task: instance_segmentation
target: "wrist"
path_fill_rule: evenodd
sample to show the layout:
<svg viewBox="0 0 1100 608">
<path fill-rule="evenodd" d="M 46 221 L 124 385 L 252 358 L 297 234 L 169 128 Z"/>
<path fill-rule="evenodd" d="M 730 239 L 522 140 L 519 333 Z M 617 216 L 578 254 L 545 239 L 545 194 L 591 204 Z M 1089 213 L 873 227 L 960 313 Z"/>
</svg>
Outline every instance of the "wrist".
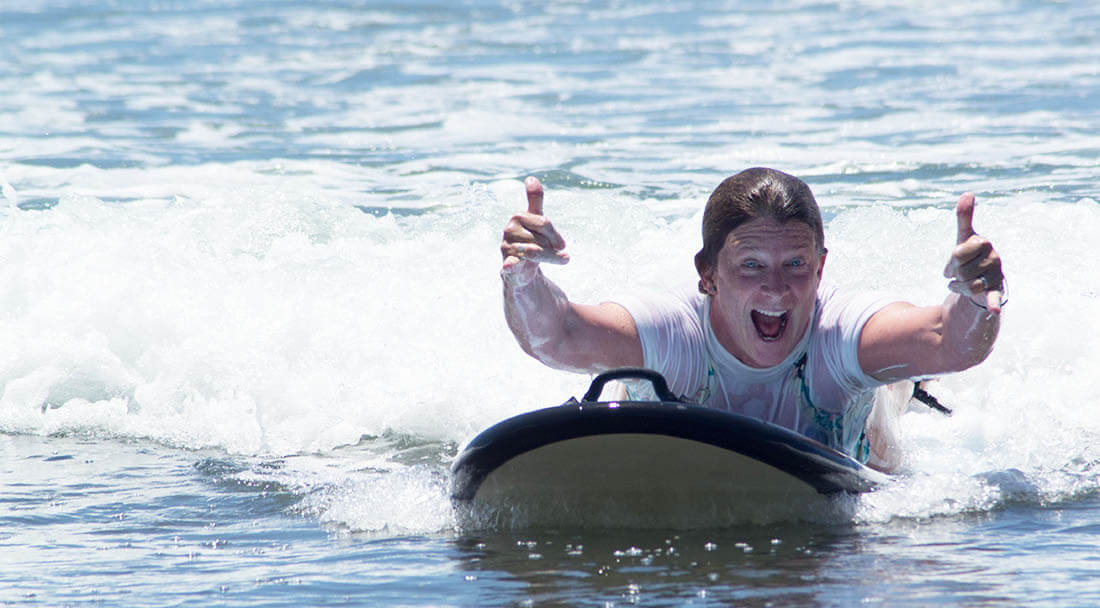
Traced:
<svg viewBox="0 0 1100 608">
<path fill-rule="evenodd" d="M 501 278 L 505 285 L 514 289 L 520 289 L 526 287 L 536 279 L 540 273 L 538 264 L 527 260 L 521 260 L 516 263 L 511 265 L 505 265 L 502 269 L 500 273 Z"/>
</svg>

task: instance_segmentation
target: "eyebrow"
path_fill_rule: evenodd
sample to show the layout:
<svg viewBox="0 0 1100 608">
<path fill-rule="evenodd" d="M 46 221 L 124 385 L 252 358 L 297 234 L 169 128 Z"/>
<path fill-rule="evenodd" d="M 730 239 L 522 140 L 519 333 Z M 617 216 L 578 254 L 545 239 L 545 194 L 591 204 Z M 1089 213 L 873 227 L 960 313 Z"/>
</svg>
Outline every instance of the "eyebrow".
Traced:
<svg viewBox="0 0 1100 608">
<path fill-rule="evenodd" d="M 742 249 L 756 250 L 769 248 L 770 239 L 758 237 L 750 237 L 746 239 L 737 239 L 732 243 L 735 248 Z M 794 251 L 815 250 L 816 244 L 812 241 L 808 243 L 803 243 L 793 247 L 784 247 L 784 252 Z"/>
</svg>

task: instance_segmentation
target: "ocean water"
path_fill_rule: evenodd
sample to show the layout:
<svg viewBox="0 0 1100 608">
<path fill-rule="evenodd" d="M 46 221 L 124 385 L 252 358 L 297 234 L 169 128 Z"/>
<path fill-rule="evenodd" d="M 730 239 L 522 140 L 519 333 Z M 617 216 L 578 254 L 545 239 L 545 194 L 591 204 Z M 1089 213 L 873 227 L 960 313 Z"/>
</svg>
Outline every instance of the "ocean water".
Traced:
<svg viewBox="0 0 1100 608">
<path fill-rule="evenodd" d="M 1100 5 L 1087 0 L 1048 2 L 981 0 L 960 5 L 884 0 L 761 2 L 332 1 L 301 3 L 272 0 L 0 0 L 0 605 L 250 606 L 999 605 L 1095 606 L 1100 600 L 1100 269 Z M 575 300 L 594 301 L 638 289 L 691 280 L 702 204 L 726 175 L 761 164 L 804 177 L 827 215 L 828 277 L 839 283 L 930 305 L 947 293 L 941 271 L 954 241 L 953 203 L 964 190 L 977 193 L 976 229 L 993 240 L 1003 257 L 1011 294 L 997 348 L 984 365 L 940 380 L 937 391 L 954 416 L 916 410 L 903 417 L 904 473 L 894 484 L 817 516 L 713 529 L 463 530 L 456 524 L 447 491 L 450 464 L 465 441 L 505 417 L 584 393 L 590 378 L 548 370 L 521 353 L 503 323 L 498 274 L 500 233 L 510 214 L 525 209 L 521 179 L 536 174 L 547 187 L 546 211 L 568 240 L 572 263 L 546 270 Z"/>
</svg>

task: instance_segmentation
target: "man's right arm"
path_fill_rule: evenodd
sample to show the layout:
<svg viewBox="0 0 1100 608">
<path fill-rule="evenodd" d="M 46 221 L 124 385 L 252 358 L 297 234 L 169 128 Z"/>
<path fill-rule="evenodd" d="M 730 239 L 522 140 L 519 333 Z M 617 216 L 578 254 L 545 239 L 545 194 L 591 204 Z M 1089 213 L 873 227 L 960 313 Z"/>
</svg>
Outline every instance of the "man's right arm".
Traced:
<svg viewBox="0 0 1100 608">
<path fill-rule="evenodd" d="M 641 343 L 633 319 L 625 309 L 614 303 L 591 305 L 573 303 L 559 287 L 546 278 L 539 267 L 540 262 L 564 264 L 570 259 L 564 251 L 565 241 L 542 213 L 543 189 L 537 178 L 529 177 L 526 181 L 528 211 L 512 217 L 505 229 L 501 249 L 504 260 L 501 274 L 504 285 L 504 301 L 505 315 L 509 326 L 523 350 L 545 364 L 558 369 L 580 372 L 596 372 L 622 366 L 641 366 L 643 362 Z"/>
</svg>

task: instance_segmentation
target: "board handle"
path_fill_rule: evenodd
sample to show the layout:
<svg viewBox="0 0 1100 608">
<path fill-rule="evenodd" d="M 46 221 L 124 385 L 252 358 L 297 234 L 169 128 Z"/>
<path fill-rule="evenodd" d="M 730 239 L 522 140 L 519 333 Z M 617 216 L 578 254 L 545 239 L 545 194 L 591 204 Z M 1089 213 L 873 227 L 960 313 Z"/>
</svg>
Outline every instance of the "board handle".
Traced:
<svg viewBox="0 0 1100 608">
<path fill-rule="evenodd" d="M 669 389 L 665 378 L 657 371 L 646 368 L 618 368 L 601 373 L 594 378 L 588 390 L 582 398 L 582 402 L 596 402 L 606 383 L 613 380 L 628 379 L 637 379 L 648 380 L 652 383 L 655 393 L 661 401 L 668 401 L 677 402 L 681 401 Z"/>
</svg>

